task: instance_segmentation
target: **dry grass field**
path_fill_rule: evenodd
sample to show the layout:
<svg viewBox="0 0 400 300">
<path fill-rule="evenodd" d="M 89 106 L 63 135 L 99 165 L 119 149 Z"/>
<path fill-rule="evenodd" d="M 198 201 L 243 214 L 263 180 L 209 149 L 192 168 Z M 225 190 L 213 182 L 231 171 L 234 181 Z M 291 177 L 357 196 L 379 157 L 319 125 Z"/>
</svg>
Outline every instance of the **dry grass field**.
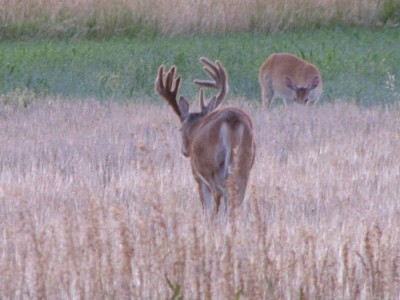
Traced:
<svg viewBox="0 0 400 300">
<path fill-rule="evenodd" d="M 365 108 L 339 102 L 312 107 L 292 106 L 287 109 L 277 106 L 268 114 L 259 108 L 238 100 L 229 104 L 243 107 L 254 119 L 257 145 L 257 154 L 244 206 L 229 223 L 210 224 L 205 221 L 188 161 L 180 153 L 178 121 L 167 105 L 103 103 L 94 100 L 74 101 L 47 99 L 32 103 L 21 101 L 13 104 L 3 96 L 0 108 L 0 299 L 285 299 L 400 299 L 400 110 L 399 106 Z"/>
<path fill-rule="evenodd" d="M 198 1 L 172 0 L 161 1 L 153 0 L 79 0 L 69 1 L 47 0 L 32 0 L 18 1 L 0 0 L 0 34 L 7 36 L 29 35 L 72 36 L 82 37 L 91 36 L 103 36 L 130 35 L 156 33 L 171 35 L 175 35 L 203 33 L 210 34 L 254 30 L 273 32 L 289 29 L 308 28 L 317 28 L 337 24 L 371 26 L 381 26 L 388 22 L 397 22 L 399 18 L 400 2 L 396 0 L 366 0 L 358 1 L 336 0 L 275 0 L 271 1 L 255 0 L 224 1 L 202 0 Z"/>
</svg>

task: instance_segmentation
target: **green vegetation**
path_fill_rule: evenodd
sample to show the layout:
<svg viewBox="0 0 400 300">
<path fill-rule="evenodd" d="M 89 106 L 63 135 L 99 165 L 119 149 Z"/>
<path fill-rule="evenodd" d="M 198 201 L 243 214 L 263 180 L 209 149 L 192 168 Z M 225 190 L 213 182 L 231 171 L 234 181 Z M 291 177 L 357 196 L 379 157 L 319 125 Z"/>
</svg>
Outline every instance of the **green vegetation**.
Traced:
<svg viewBox="0 0 400 300">
<path fill-rule="evenodd" d="M 385 87 L 390 74 L 395 76 L 394 86 L 400 75 L 400 31 L 396 29 L 366 30 L 362 29 L 337 28 L 333 30 L 306 31 L 269 35 L 258 33 L 242 33 L 211 36 L 142 38 L 128 39 L 115 39 L 103 41 L 81 40 L 77 41 L 53 40 L 4 42 L 0 44 L 0 94 L 28 90 L 38 95 L 57 95 L 70 98 L 89 98 L 127 100 L 150 100 L 159 99 L 154 95 L 153 84 L 158 67 L 163 63 L 168 67 L 175 64 L 184 81 L 181 92 L 189 98 L 194 98 L 198 89 L 190 82 L 195 78 L 205 78 L 197 58 L 201 56 L 221 60 L 230 75 L 230 98 L 242 97 L 259 101 L 258 68 L 271 52 L 290 52 L 309 60 L 320 68 L 323 75 L 325 89 L 322 101 L 329 101 L 337 98 L 356 101 L 365 104 L 380 103 L 393 100 L 393 91 Z"/>
</svg>

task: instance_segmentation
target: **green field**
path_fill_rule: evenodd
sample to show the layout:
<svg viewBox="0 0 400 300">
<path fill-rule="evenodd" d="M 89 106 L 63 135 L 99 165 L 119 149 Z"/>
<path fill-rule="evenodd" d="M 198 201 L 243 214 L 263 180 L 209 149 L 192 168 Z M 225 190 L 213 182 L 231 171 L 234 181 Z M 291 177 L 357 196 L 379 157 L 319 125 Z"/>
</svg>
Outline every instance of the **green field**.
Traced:
<svg viewBox="0 0 400 300">
<path fill-rule="evenodd" d="M 257 78 L 259 66 L 272 52 L 290 52 L 306 59 L 317 65 L 321 70 L 324 82 L 324 93 L 321 101 L 330 101 L 338 99 L 349 100 L 364 104 L 377 104 L 391 102 L 398 99 L 400 70 L 400 30 L 396 28 L 374 30 L 338 27 L 334 29 L 325 29 L 277 34 L 242 33 L 207 36 L 167 37 L 146 37 L 110 39 L 101 41 L 83 40 L 52 40 L 4 41 L 0 43 L 0 94 L 28 91 L 38 96 L 56 95 L 65 98 L 94 98 L 106 100 L 151 101 L 160 101 L 154 94 L 153 85 L 157 69 L 162 63 L 167 66 L 176 65 L 185 82 L 181 91 L 189 98 L 193 98 L 197 92 L 197 88 L 189 82 L 203 76 L 198 57 L 205 56 L 213 60 L 218 59 L 224 64 L 230 77 L 230 98 L 244 98 L 254 101 L 260 101 L 260 91 Z M 392 80 L 392 89 L 388 88 L 389 75 L 396 75 Z"/>
</svg>

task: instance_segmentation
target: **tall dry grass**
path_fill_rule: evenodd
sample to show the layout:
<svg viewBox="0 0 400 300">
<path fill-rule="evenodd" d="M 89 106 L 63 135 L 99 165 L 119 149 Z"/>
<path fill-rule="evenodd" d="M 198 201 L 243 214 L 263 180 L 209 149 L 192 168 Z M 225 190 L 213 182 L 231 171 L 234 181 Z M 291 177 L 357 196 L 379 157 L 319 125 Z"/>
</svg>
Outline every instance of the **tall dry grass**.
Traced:
<svg viewBox="0 0 400 300">
<path fill-rule="evenodd" d="M 336 103 L 307 108 L 294 105 L 285 110 L 278 107 L 268 114 L 243 102 L 235 102 L 250 113 L 254 121 L 258 151 L 244 206 L 234 220 L 226 225 L 211 226 L 205 222 L 188 160 L 180 155 L 178 124 L 169 107 L 143 104 L 100 103 L 96 101 L 68 102 L 48 99 L 37 103 L 24 101 L 10 102 L 8 98 L 0 107 L 0 299 L 44 298 L 51 299 L 164 299 L 172 297 L 176 299 L 288 299 L 398 299 L 400 295 L 400 149 L 400 108 L 361 108 L 351 104 Z"/>
<path fill-rule="evenodd" d="M 396 0 L 366 0 L 358 1 L 336 0 L 307 0 L 267 1 L 257 0 L 225 1 L 201 0 L 197 1 L 175 0 L 116 0 L 112 1 L 100 0 L 80 0 L 68 1 L 46 0 L 30 0 L 20 1 L 0 0 L 0 32 L 5 36 L 22 34 L 84 37 L 89 36 L 113 36 L 122 34 L 157 33 L 171 35 L 202 33 L 210 34 L 252 30 L 272 32 L 296 28 L 312 28 L 336 24 L 376 26 L 392 20 L 398 21 L 400 8 L 400 2 Z"/>
</svg>

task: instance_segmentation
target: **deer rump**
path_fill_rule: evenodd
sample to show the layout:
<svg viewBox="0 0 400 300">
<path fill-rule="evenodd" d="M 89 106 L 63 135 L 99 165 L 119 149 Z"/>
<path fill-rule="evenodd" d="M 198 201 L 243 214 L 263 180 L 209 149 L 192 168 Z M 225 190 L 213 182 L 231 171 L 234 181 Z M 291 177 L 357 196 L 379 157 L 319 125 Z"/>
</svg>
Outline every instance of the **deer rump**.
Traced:
<svg viewBox="0 0 400 300">
<path fill-rule="evenodd" d="M 191 156 L 191 163 L 193 174 L 199 186 L 199 192 L 201 196 L 203 207 L 209 211 L 213 210 L 214 200 L 217 212 L 222 198 L 224 199 L 226 210 L 228 205 L 239 206 L 243 201 L 250 171 L 254 161 L 255 146 L 253 140 L 253 128 L 251 120 L 244 112 L 239 109 L 228 107 L 213 112 L 205 117 L 194 130 L 190 148 Z"/>
</svg>

